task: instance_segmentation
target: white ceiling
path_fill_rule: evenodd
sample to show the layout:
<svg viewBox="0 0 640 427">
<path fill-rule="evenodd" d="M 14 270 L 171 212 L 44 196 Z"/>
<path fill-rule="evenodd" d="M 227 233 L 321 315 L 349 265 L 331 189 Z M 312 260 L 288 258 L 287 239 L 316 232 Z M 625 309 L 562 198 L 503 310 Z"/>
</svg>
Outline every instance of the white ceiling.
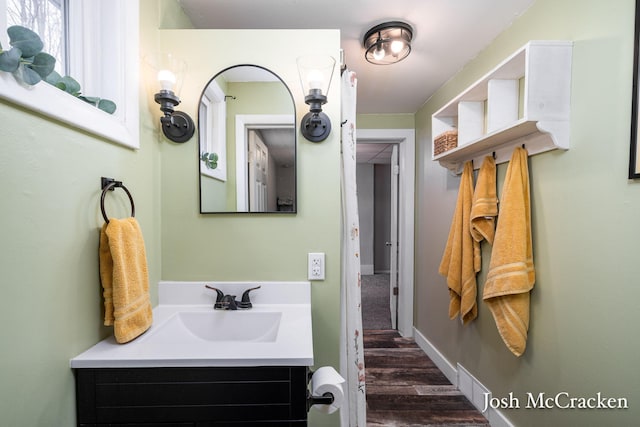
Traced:
<svg viewBox="0 0 640 427">
<path fill-rule="evenodd" d="M 223 29 L 340 29 L 342 47 L 348 68 L 356 72 L 358 79 L 358 102 L 357 113 L 415 113 L 434 92 L 480 52 L 534 2 L 533 0 L 179 0 L 196 28 Z M 390 20 L 403 20 L 415 28 L 411 54 L 402 62 L 387 66 L 373 65 L 365 61 L 362 39 L 367 30 L 375 25 Z"/>
<path fill-rule="evenodd" d="M 357 163 L 380 164 L 390 164 L 393 147 L 394 144 L 374 143 L 370 143 L 358 141 L 357 148 L 356 159 Z"/>
</svg>

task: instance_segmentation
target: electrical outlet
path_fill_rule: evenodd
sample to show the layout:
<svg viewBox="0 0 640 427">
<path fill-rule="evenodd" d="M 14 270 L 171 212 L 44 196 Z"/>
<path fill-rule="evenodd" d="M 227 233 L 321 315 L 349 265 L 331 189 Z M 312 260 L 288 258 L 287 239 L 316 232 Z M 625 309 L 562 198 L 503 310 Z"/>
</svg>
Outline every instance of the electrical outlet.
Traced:
<svg viewBox="0 0 640 427">
<path fill-rule="evenodd" d="M 308 253 L 308 280 L 325 280 L 325 253 Z"/>
</svg>

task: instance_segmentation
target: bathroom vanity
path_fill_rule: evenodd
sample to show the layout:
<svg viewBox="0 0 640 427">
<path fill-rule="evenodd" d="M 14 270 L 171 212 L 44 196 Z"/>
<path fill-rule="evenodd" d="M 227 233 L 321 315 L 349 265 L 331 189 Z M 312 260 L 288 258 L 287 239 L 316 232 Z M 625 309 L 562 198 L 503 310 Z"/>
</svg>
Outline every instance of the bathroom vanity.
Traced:
<svg viewBox="0 0 640 427">
<path fill-rule="evenodd" d="M 261 289 L 252 293 L 253 308 L 246 310 L 213 310 L 216 294 L 206 289 L 203 282 L 161 282 L 159 289 L 159 304 L 154 310 L 154 324 L 146 333 L 128 344 L 117 344 L 112 336 L 71 360 L 76 378 L 78 426 L 198 426 L 233 425 L 244 426 L 266 424 L 285 426 L 307 425 L 307 387 L 309 379 L 309 366 L 313 365 L 310 299 L 310 286 L 308 282 L 260 283 Z M 256 283 L 218 283 L 213 285 L 225 292 L 238 295 Z"/>
<path fill-rule="evenodd" d="M 261 367 L 222 367 L 78 369 L 76 373 L 78 426 L 85 426 L 203 426 L 228 425 L 249 426 L 264 423 L 281 426 L 307 426 L 306 392 L 307 388 L 307 368 L 298 366 L 265 366 Z"/>
</svg>

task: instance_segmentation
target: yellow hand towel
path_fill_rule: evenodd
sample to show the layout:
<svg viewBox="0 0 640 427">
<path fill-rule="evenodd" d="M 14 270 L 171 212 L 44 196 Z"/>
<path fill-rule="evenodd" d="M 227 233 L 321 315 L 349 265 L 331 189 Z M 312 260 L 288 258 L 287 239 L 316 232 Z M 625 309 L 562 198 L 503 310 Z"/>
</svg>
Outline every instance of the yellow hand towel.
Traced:
<svg viewBox="0 0 640 427">
<path fill-rule="evenodd" d="M 511 352 L 520 357 L 525 351 L 529 324 L 529 312 L 530 292 L 534 285 L 535 281 L 531 232 L 529 178 L 527 159 L 528 155 L 525 149 L 518 147 L 514 152 L 507 170 L 504 184 L 499 217 L 493 246 L 489 271 L 483 293 L 483 298 L 492 313 L 500 335 Z"/>
<path fill-rule="evenodd" d="M 495 229 L 495 218 L 498 214 L 498 201 L 496 189 L 496 165 L 493 156 L 486 156 L 479 171 L 474 193 L 473 198 L 473 203 L 471 211 L 471 234 L 476 241 L 481 242 L 484 238 L 489 244 L 493 244 Z"/>
<path fill-rule="evenodd" d="M 470 216 L 473 194 L 473 169 L 472 162 L 468 161 L 464 166 L 455 210 L 445 250 L 439 268 L 439 273 L 446 277 L 450 295 L 449 314 L 450 319 L 454 319 L 459 313 L 464 325 L 477 318 L 477 298 L 476 274 L 479 269 L 479 261 L 475 259 L 479 254 L 479 243 L 474 240 L 470 233 Z"/>
<path fill-rule="evenodd" d="M 110 219 L 108 223 L 103 225 L 101 231 L 99 253 L 101 283 L 102 281 L 105 310 L 105 319 L 104 324 L 108 326 L 113 325 L 115 338 L 118 343 L 124 343 L 132 340 L 147 330 L 152 325 L 152 310 L 149 295 L 148 273 L 146 261 L 146 254 L 143 237 L 138 223 L 133 217 L 124 219 Z"/>
</svg>

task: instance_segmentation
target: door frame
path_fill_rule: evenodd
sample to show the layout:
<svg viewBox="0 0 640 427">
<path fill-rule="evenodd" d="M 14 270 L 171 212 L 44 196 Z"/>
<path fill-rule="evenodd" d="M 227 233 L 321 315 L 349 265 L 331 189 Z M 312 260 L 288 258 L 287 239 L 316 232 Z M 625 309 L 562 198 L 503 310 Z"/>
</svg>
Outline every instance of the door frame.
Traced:
<svg viewBox="0 0 640 427">
<path fill-rule="evenodd" d="M 268 198 L 267 195 L 270 189 L 268 175 L 269 177 L 269 149 L 255 129 L 248 129 L 248 152 L 249 164 L 248 169 L 249 191 L 249 212 L 263 212 L 268 210 L 267 205 Z M 265 153 L 264 158 L 257 153 Z M 259 173 L 256 169 L 256 165 L 260 168 Z M 259 181 L 260 189 L 256 188 Z"/>
<path fill-rule="evenodd" d="M 399 224 L 398 222 L 400 209 L 399 200 L 399 144 L 393 144 L 392 147 L 390 178 L 390 220 L 391 224 L 389 236 L 390 250 L 390 275 L 389 286 L 391 321 L 392 329 L 398 329 L 398 292 L 395 291 L 398 289 L 399 269 L 398 263 L 399 257 L 398 245 L 399 239 Z"/>
<path fill-rule="evenodd" d="M 292 126 L 295 128 L 295 115 L 272 115 L 264 114 L 262 115 L 235 115 L 235 136 L 236 158 L 236 203 L 238 212 L 249 212 L 248 199 L 248 189 L 247 152 L 248 146 L 247 135 L 248 129 L 257 129 L 273 127 Z"/>
<path fill-rule="evenodd" d="M 413 336 L 414 279 L 414 235 L 415 223 L 414 219 L 415 193 L 415 129 L 356 129 L 356 143 L 398 143 L 399 181 L 398 197 L 399 201 L 398 232 L 398 316 L 397 328 L 400 334 L 405 337 Z"/>
</svg>

